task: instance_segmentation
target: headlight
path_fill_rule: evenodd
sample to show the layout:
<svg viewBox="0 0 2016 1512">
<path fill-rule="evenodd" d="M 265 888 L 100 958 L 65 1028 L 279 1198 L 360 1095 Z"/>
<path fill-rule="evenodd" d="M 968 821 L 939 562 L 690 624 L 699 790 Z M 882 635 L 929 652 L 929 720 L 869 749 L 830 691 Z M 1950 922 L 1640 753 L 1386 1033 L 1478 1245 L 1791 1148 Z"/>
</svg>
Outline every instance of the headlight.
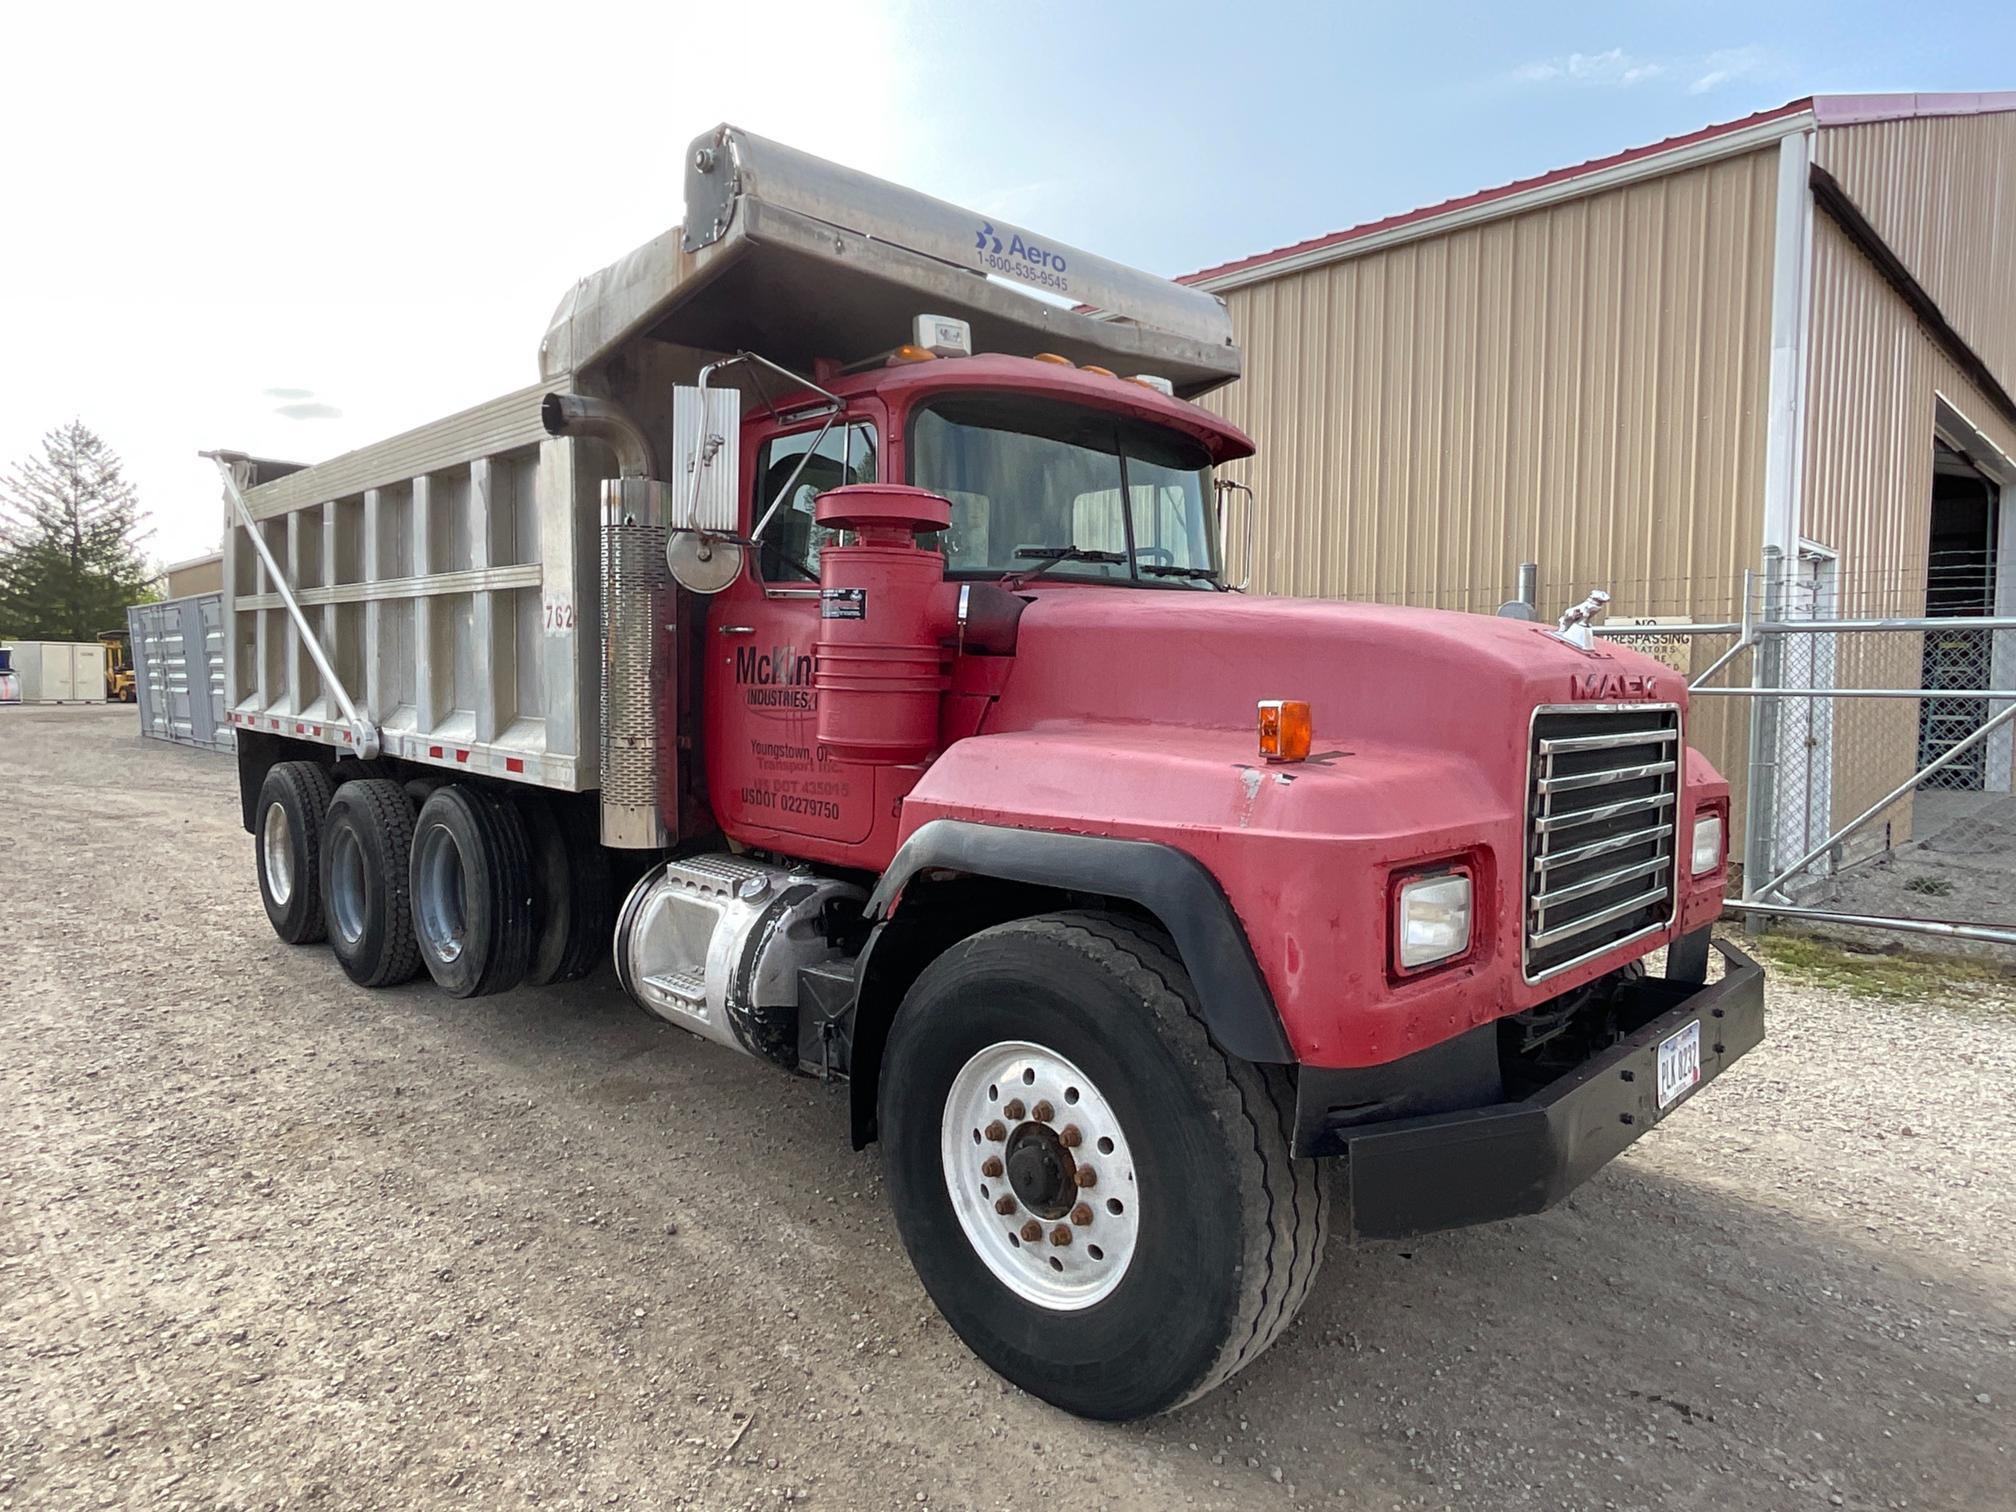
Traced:
<svg viewBox="0 0 2016 1512">
<path fill-rule="evenodd" d="M 1443 874 L 1416 878 L 1403 883 L 1397 893 L 1396 916 L 1398 965 L 1404 970 L 1412 970 L 1461 955 L 1468 949 L 1471 935 L 1472 885 L 1469 875 Z"/>
<path fill-rule="evenodd" d="M 1697 816 L 1693 829 L 1691 859 L 1691 875 L 1699 876 L 1714 871 L 1721 863 L 1723 856 L 1723 821 L 1720 813 L 1710 813 Z"/>
</svg>

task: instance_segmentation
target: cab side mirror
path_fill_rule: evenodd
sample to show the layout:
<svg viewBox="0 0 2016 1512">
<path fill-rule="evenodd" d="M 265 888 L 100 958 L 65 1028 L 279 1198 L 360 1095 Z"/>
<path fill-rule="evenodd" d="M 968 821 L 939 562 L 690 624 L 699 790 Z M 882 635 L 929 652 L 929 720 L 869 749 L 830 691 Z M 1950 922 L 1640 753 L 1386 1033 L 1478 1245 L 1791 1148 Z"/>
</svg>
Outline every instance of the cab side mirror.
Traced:
<svg viewBox="0 0 2016 1512">
<path fill-rule="evenodd" d="M 1253 490 L 1242 482 L 1221 478 L 1214 480 L 1216 503 L 1220 573 L 1227 587 L 1234 591 L 1247 591 L 1252 575 L 1256 508 Z M 1243 531 L 1238 580 L 1233 581 L 1230 548 L 1232 536 L 1232 499 L 1235 494 L 1243 496 Z"/>
<path fill-rule="evenodd" d="M 740 393 L 736 388 L 679 385 L 674 389 L 671 457 L 663 479 L 673 487 L 673 515 L 666 523 L 673 529 L 733 535 L 739 533 Z"/>
</svg>

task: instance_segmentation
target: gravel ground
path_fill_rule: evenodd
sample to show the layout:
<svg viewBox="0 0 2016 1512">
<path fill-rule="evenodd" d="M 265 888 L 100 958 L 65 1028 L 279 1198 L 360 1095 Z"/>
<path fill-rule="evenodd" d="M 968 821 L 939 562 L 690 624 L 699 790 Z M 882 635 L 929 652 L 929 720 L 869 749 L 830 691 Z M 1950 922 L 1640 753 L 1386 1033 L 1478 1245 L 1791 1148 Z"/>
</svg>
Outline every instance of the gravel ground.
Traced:
<svg viewBox="0 0 2016 1512">
<path fill-rule="evenodd" d="M 1749 1509 L 2010 1507 L 2016 1420 L 2016 1135 L 2016 1016 L 1993 1004 L 1888 1004 L 1777 982 L 1768 1043 L 1553 1214 L 1404 1245 L 1337 1246 L 1302 1321 L 1234 1386 L 1174 1416 L 1127 1428 L 1084 1424 L 1002 1386 L 933 1314 L 885 1220 L 875 1159 L 846 1149 L 844 1098 L 650 1023 L 605 981 L 459 1004 L 422 985 L 376 994 L 351 988 L 322 949 L 281 946 L 264 923 L 228 759 L 137 740 L 130 710 L 8 708 L 0 722 L 0 1508 L 548 1505 L 762 1507 L 1288 1506 Z"/>
</svg>

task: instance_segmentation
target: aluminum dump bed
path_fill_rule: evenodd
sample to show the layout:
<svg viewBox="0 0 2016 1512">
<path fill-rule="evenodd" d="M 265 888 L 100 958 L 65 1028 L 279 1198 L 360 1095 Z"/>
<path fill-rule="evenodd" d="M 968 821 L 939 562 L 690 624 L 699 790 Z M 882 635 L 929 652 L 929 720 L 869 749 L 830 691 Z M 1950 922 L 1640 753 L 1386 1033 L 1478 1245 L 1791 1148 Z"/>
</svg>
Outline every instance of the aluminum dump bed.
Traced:
<svg viewBox="0 0 2016 1512">
<path fill-rule="evenodd" d="M 1240 361 L 1223 304 L 1213 297 L 725 126 L 696 139 L 685 157 L 686 222 L 577 283 L 562 300 L 539 347 L 539 384 L 309 468 L 228 452 L 212 453 L 226 470 L 225 604 L 229 722 L 237 730 L 302 739 L 568 791 L 594 790 L 622 751 L 655 736 L 603 730 L 603 484 L 620 469 L 601 440 L 548 435 L 539 412 L 547 394 L 570 390 L 619 402 L 646 432 L 664 479 L 684 476 L 674 393 L 713 358 L 748 350 L 806 373 L 818 357 L 854 361 L 896 346 L 923 312 L 968 320 L 977 349 L 1026 355 L 1042 352 L 1168 378 L 1180 393 L 1197 394 L 1237 376 Z M 1013 281 L 1043 291 L 1047 302 L 1008 286 Z"/>
<path fill-rule="evenodd" d="M 267 547 L 285 575 L 331 667 L 390 755 L 572 791 L 596 787 L 594 738 L 596 490 L 610 463 L 599 455 L 583 473 L 578 454 L 591 444 L 548 437 L 540 424 L 541 384 L 308 469 L 223 453 Z M 225 602 L 229 626 L 229 708 L 233 727 L 352 746 L 354 734 L 241 520 L 225 536 Z M 585 599 L 591 635 L 579 633 Z"/>
</svg>

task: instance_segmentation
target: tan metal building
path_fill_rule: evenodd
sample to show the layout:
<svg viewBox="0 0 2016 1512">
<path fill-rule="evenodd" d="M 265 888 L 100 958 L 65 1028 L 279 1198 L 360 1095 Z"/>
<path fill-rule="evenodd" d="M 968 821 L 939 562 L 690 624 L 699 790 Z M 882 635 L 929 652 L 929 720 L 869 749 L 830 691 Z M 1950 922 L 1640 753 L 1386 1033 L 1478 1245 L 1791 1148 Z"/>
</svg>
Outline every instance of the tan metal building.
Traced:
<svg viewBox="0 0 2016 1512">
<path fill-rule="evenodd" d="M 208 593 L 222 592 L 222 554 L 221 550 L 166 565 L 162 574 L 162 598 L 172 600 Z"/>
<path fill-rule="evenodd" d="M 1744 572 L 1782 553 L 1789 605 L 1801 613 L 1920 615 L 1963 555 L 1986 611 L 2016 608 L 2016 94 L 1808 97 L 1781 108 L 1198 272 L 1185 280 L 1225 298 L 1248 363 L 1244 377 L 1207 401 L 1255 435 L 1261 449 L 1242 477 L 1256 492 L 1255 589 L 1490 611 L 1512 596 L 1519 562 L 1541 565 L 1540 608 L 1552 614 L 1598 585 L 1615 594 L 1612 614 L 1722 621 L 1738 617 Z M 1779 816 L 1797 834 L 1873 800 L 1912 770 L 1919 705 L 1862 703 L 1831 713 L 1829 758 L 1804 815 Z M 1736 700 L 1700 700 L 1692 736 L 1741 788 L 1749 720 Z M 1842 685 L 1917 672 L 1918 637 L 1843 647 L 1829 674 Z M 2008 741 L 1990 747 L 1981 780 L 2009 787 Z M 1698 669 L 1721 648 L 1706 639 L 1693 647 Z M 1908 833 L 1908 799 L 1890 829 Z"/>
</svg>

